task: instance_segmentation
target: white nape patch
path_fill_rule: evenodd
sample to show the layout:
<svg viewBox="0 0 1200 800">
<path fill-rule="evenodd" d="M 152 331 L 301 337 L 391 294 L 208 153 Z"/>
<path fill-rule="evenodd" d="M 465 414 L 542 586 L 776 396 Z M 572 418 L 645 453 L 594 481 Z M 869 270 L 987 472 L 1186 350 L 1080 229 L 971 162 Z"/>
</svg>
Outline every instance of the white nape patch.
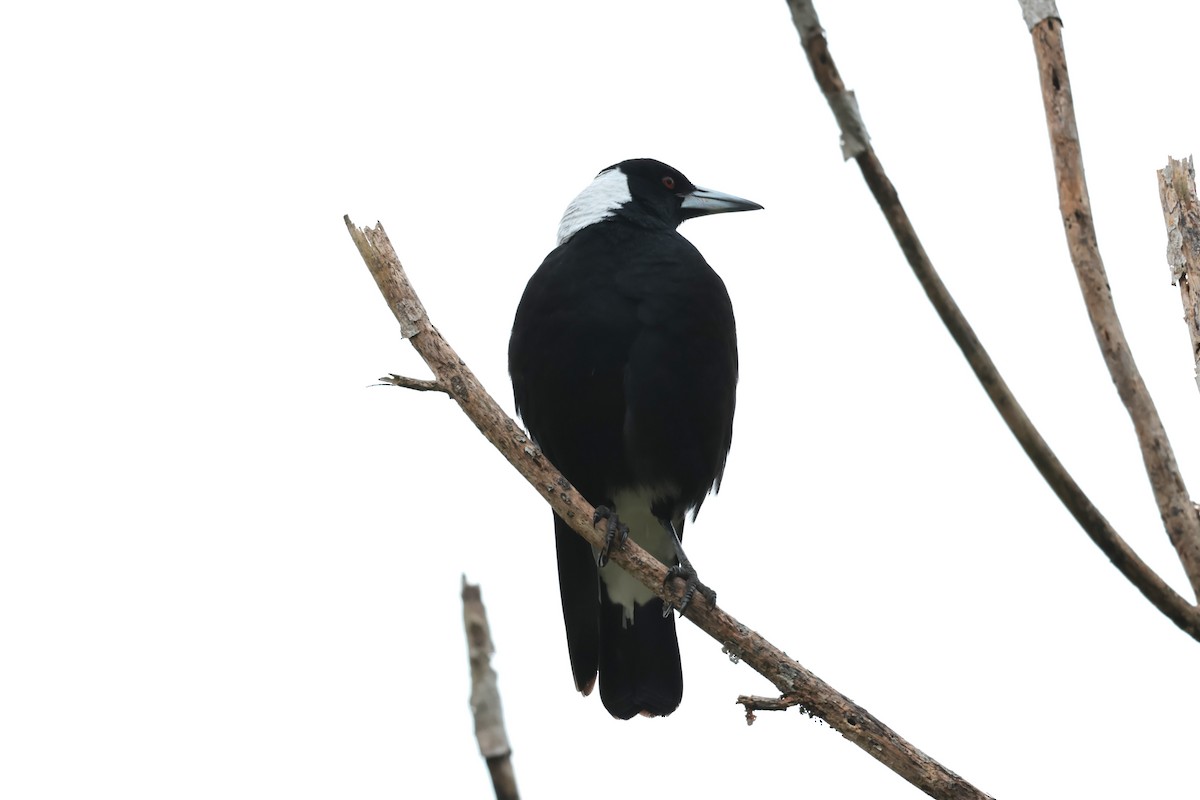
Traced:
<svg viewBox="0 0 1200 800">
<path fill-rule="evenodd" d="M 629 527 L 630 538 L 665 564 L 669 566 L 675 563 L 675 548 L 670 536 L 650 510 L 652 501 L 659 494 L 642 488 L 615 493 L 613 500 L 616 512 L 622 522 Z M 625 627 L 632 625 L 635 605 L 643 605 L 651 601 L 662 602 L 652 591 L 626 572 L 614 562 L 610 562 L 599 571 L 610 599 L 623 607 Z M 599 553 L 593 548 L 595 557 Z"/>
<path fill-rule="evenodd" d="M 617 209 L 632 199 L 628 184 L 627 176 L 618 168 L 613 168 L 602 173 L 569 204 L 562 218 L 558 231 L 557 243 L 561 245 L 582 229 L 613 215 Z"/>
</svg>

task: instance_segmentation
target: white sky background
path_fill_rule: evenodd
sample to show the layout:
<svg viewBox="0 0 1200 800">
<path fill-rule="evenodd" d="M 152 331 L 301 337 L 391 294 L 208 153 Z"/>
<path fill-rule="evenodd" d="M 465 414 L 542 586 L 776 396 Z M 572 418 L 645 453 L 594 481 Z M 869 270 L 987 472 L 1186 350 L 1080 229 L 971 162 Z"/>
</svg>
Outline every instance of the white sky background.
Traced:
<svg viewBox="0 0 1200 800">
<path fill-rule="evenodd" d="M 617 722 L 571 687 L 557 591 L 549 511 L 445 397 L 367 386 L 388 370 L 424 376 L 342 226 L 383 221 L 434 321 L 502 404 L 512 408 L 505 358 L 512 315 L 525 282 L 551 247 L 562 208 L 603 167 L 628 157 L 660 157 L 700 184 L 761 201 L 766 211 L 688 222 L 683 229 L 726 279 L 738 313 L 742 368 L 737 425 L 724 488 L 688 530 L 688 552 L 725 607 L 933 756 L 997 798 L 1195 796 L 1200 647 L 1153 609 L 1087 540 L 1020 452 L 926 301 L 853 164 L 842 163 L 833 118 L 815 87 L 783 1 L 614 3 L 342 3 L 337 10 L 238 4 L 24 4 L 8 9 L 0 34 L 4 142 L 0 223 L 4 524 L 0 570 L 0 794 L 7 798 L 489 797 L 491 789 L 471 731 L 459 575 L 483 584 L 518 780 L 525 798 L 693 795 L 913 798 L 919 793 L 825 726 L 790 711 L 745 726 L 735 696 L 772 688 L 687 622 L 680 625 L 687 688 L 682 708 L 668 719 Z M 1095 346 L 1064 245 L 1032 46 L 1016 3 L 839 1 L 817 5 L 836 61 L 933 260 L 1032 418 L 1109 519 L 1181 592 L 1187 588 L 1156 514 L 1129 424 Z M 1200 491 L 1200 418 L 1177 290 L 1169 285 L 1154 169 L 1200 149 L 1200 109 L 1194 97 L 1199 4 L 1060 2 L 1099 240 L 1125 327 L 1194 491 Z"/>
</svg>

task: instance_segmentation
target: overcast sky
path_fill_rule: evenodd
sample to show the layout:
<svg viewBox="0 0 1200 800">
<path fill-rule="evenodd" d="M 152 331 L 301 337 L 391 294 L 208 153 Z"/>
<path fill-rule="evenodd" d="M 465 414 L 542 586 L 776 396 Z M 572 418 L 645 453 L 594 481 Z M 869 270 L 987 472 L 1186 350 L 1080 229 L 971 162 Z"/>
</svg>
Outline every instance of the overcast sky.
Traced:
<svg viewBox="0 0 1200 800">
<path fill-rule="evenodd" d="M 550 511 L 444 396 L 369 386 L 387 371 L 427 376 L 386 307 L 341 222 L 384 223 L 435 324 L 505 407 L 512 409 L 505 354 L 513 311 L 528 278 L 551 247 L 563 207 L 600 169 L 628 157 L 658 157 L 704 185 L 762 202 L 766 211 L 690 221 L 682 229 L 727 281 L 738 318 L 741 358 L 738 415 L 724 486 L 688 531 L 688 554 L 729 611 L 982 790 L 1002 798 L 1195 796 L 1200 650 L 1122 579 L 1057 502 L 1009 435 L 919 289 L 853 164 L 842 163 L 834 120 L 812 79 L 784 2 L 408 3 L 16 4 L 0 27 L 3 395 L 0 610 L 0 794 L 7 798 L 486 798 L 492 792 L 472 734 L 459 588 L 462 573 L 484 588 L 518 781 L 526 798 L 755 796 L 912 799 L 920 794 L 825 725 L 789 711 L 745 725 L 735 696 L 773 689 L 687 622 L 680 625 L 686 688 L 682 707 L 668 719 L 617 722 L 571 685 L 556 583 Z M 842 1 L 817 4 L 836 61 L 930 255 L 1033 420 L 1110 521 L 1182 593 L 1187 587 L 1158 519 L 1130 426 L 1098 353 L 1064 246 L 1032 45 L 1017 3 Z M 1199 3 L 1059 2 L 1099 240 L 1126 331 L 1194 491 L 1200 487 L 1200 415 L 1177 289 L 1170 285 L 1154 170 L 1200 148 L 1200 107 L 1194 94 Z"/>
</svg>

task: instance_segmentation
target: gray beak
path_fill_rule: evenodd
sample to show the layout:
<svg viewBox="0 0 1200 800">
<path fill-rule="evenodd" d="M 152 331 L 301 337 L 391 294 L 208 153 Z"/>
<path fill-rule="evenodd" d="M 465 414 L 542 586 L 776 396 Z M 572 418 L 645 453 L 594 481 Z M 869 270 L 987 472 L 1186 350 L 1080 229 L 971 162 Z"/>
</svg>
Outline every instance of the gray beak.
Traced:
<svg viewBox="0 0 1200 800">
<path fill-rule="evenodd" d="M 683 219 L 688 219 L 710 214 L 754 210 L 759 210 L 764 207 L 752 201 L 719 191 L 696 187 L 694 191 L 684 196 L 682 204 Z"/>
</svg>

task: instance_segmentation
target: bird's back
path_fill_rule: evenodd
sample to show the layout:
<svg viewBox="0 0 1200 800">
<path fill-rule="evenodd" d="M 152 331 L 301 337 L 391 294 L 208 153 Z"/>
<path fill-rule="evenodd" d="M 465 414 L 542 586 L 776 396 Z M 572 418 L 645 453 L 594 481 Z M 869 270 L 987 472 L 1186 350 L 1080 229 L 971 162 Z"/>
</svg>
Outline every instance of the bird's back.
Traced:
<svg viewBox="0 0 1200 800">
<path fill-rule="evenodd" d="M 698 251 L 674 230 L 650 231 L 615 222 L 592 225 L 550 253 L 528 284 L 515 319 L 509 354 L 516 403 L 534 438 L 550 458 L 593 504 L 610 501 L 614 492 L 633 485 L 670 487 L 676 515 L 686 507 L 697 507 L 721 475 L 731 440 L 737 370 L 736 334 L 732 309 L 724 284 Z"/>
</svg>

